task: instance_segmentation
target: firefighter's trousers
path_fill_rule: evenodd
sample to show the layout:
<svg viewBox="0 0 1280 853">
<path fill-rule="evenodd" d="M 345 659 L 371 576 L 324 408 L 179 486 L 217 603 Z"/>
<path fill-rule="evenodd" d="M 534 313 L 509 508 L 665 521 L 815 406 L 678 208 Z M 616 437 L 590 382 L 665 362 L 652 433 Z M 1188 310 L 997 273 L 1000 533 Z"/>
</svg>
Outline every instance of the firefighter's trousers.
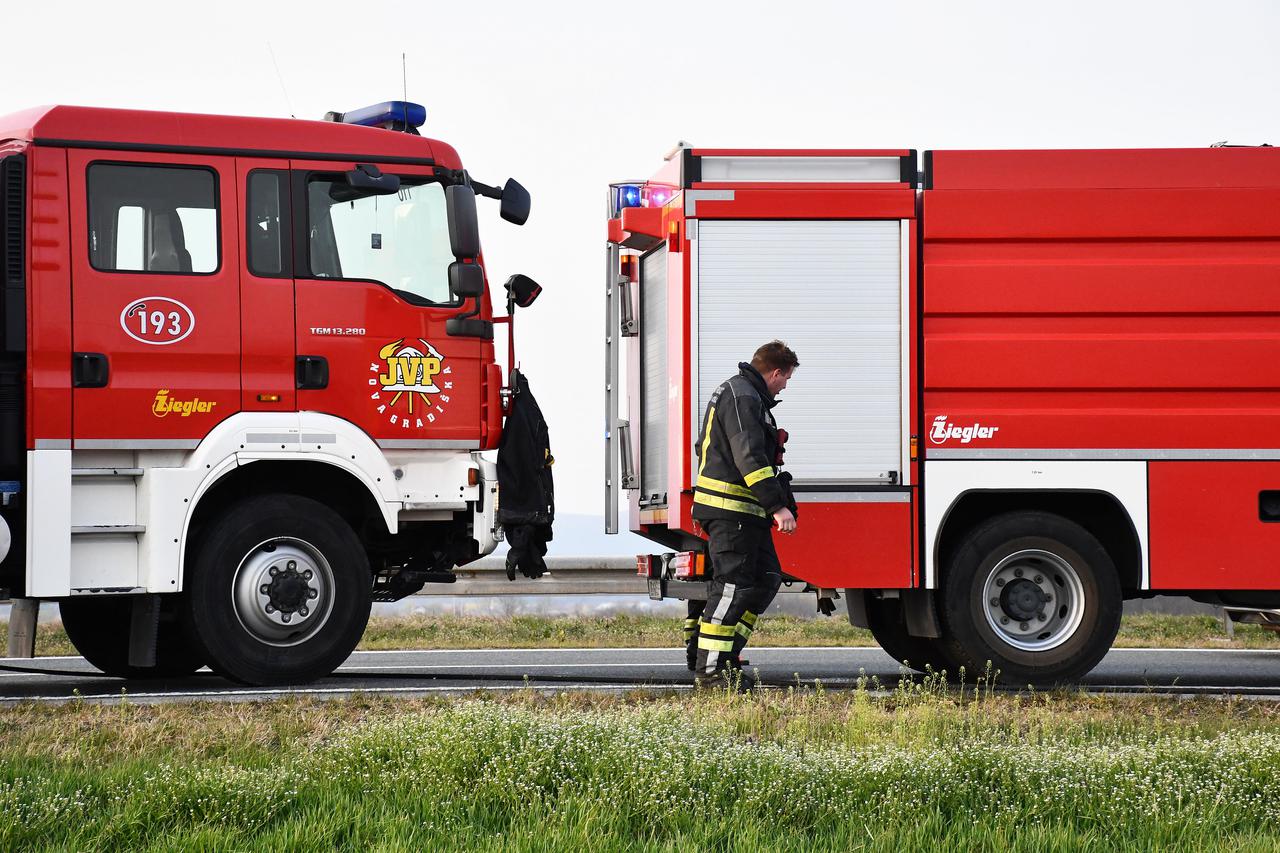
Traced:
<svg viewBox="0 0 1280 853">
<path fill-rule="evenodd" d="M 698 651 L 695 671 L 702 675 L 711 675 L 725 668 L 738 657 L 750 637 L 758 618 L 774 599 L 781 582 L 781 568 L 773 543 L 771 527 L 733 520 L 713 519 L 703 524 L 709 535 L 708 551 L 712 572 L 709 595 L 698 625 Z"/>
</svg>

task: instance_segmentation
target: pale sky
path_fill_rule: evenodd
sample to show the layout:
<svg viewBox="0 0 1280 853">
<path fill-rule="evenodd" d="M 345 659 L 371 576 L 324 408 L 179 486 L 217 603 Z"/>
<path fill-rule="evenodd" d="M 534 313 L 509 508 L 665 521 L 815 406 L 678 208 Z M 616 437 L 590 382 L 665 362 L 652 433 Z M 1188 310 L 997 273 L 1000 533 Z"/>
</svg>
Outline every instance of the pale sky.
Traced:
<svg viewBox="0 0 1280 853">
<path fill-rule="evenodd" d="M 640 3 L 472 2 L 248 3 L 228 1 L 214 4 L 41 2 L 6 8 L 0 114 L 46 103 L 306 118 L 402 97 L 401 52 L 407 53 L 408 98 L 428 108 L 423 134 L 454 144 L 474 178 L 495 185 L 514 175 L 532 192 L 534 212 L 523 229 L 498 220 L 495 204 L 480 200 L 484 247 L 493 287 L 518 271 L 538 279 L 546 292 L 518 321 L 518 354 L 551 427 L 560 512 L 598 514 L 602 511 L 604 194 L 608 182 L 650 175 L 679 139 L 706 147 L 974 148 L 1199 147 L 1218 141 L 1280 144 L 1280 2 L 942 2 L 894 3 L 732 2 Z"/>
</svg>

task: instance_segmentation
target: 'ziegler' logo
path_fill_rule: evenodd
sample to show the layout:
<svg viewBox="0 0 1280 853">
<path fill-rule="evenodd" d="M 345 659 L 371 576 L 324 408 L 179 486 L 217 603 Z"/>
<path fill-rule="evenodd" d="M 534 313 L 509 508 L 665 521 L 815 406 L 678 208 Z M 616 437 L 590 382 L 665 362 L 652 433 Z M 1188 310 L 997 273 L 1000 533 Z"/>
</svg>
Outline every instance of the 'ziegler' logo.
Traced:
<svg viewBox="0 0 1280 853">
<path fill-rule="evenodd" d="M 188 417 L 194 413 L 209 413 L 217 405 L 216 401 L 208 401 L 202 400 L 198 397 L 186 400 L 170 399 L 170 389 L 162 389 L 157 392 L 153 402 L 152 411 L 155 416 L 162 418 L 171 413 L 178 414 L 182 417 Z"/>
<path fill-rule="evenodd" d="M 372 363 L 369 370 L 376 375 L 368 380 L 373 390 L 370 398 L 377 402 L 377 413 L 388 416 L 388 423 L 407 429 L 411 427 L 420 428 L 436 421 L 437 416 L 445 413 L 444 405 L 449 403 L 453 382 L 443 378 L 452 374 L 452 368 L 444 364 L 446 357 L 424 339 L 418 339 L 422 349 L 406 344 L 402 337 L 379 349 L 378 356 L 382 363 Z M 390 394 L 389 399 L 384 399 L 384 394 Z"/>
<path fill-rule="evenodd" d="M 961 444 L 966 444 L 975 439 L 992 439 L 1000 427 L 988 427 L 975 423 L 970 426 L 962 427 L 948 423 L 946 415 L 937 415 L 934 420 L 929 433 L 930 440 L 936 444 L 941 444 L 952 438 L 960 439 Z"/>
</svg>

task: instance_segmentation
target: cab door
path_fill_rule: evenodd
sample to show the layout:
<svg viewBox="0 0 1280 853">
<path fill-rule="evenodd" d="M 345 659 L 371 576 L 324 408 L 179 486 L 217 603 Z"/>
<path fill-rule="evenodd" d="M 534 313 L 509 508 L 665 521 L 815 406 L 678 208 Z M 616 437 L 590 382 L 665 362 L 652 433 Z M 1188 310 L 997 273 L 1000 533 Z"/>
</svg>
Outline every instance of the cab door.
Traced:
<svg viewBox="0 0 1280 853">
<path fill-rule="evenodd" d="M 218 422 L 238 411 L 240 403 L 240 326 L 237 266 L 238 228 L 234 165 L 231 158 L 75 150 L 68 152 L 72 222 L 73 441 L 76 448 L 192 448 Z"/>
<path fill-rule="evenodd" d="M 246 411 L 295 411 L 295 308 L 289 167 L 288 160 L 236 158 L 238 192 L 243 213 L 243 249 L 240 254 L 240 303 L 243 350 L 241 361 L 242 377 L 242 408 Z"/>
<path fill-rule="evenodd" d="M 401 179 L 396 193 L 378 194 L 352 188 L 345 176 L 357 163 L 291 162 L 295 224 L 297 407 L 339 416 L 359 426 L 385 448 L 478 448 L 480 440 L 482 363 L 493 361 L 493 341 L 446 335 L 446 320 L 464 310 L 448 289 L 448 267 L 452 262 L 443 184 L 436 181 L 431 166 L 358 164 Z"/>
</svg>

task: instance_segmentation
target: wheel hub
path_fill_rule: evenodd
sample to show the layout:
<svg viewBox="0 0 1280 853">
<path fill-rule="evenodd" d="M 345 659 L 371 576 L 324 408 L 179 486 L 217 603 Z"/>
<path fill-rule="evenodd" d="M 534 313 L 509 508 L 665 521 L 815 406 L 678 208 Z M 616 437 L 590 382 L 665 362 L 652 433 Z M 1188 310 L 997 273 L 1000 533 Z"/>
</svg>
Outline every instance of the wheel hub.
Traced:
<svg viewBox="0 0 1280 853">
<path fill-rule="evenodd" d="M 1042 590 L 1029 580 L 1021 577 L 1006 585 L 1001 594 L 1001 609 L 1011 618 L 1021 622 L 1036 618 L 1037 614 L 1041 614 L 1048 598 Z"/>
<path fill-rule="evenodd" d="M 992 567 L 980 589 L 982 596 L 981 604 L 987 625 L 1001 642 L 1021 651 L 1044 652 L 1063 644 L 1073 636 L 1083 620 L 1085 601 L 1084 587 L 1076 568 L 1061 555 L 1043 549 L 1024 549 L 1004 557 Z"/>
<path fill-rule="evenodd" d="M 316 633 L 327 620 L 333 605 L 334 576 L 331 567 L 319 550 L 305 541 L 289 537 L 281 537 L 256 545 L 242 560 L 236 574 L 232 589 L 235 613 L 242 626 L 260 641 L 277 646 L 289 646 L 301 643 Z"/>
<path fill-rule="evenodd" d="M 308 582 L 313 575 L 312 571 L 298 572 L 295 561 L 290 560 L 283 571 L 274 565 L 269 572 L 274 572 L 274 576 L 270 583 L 266 585 L 266 594 L 271 605 L 278 611 L 291 614 L 300 611 L 317 592 Z"/>
</svg>

